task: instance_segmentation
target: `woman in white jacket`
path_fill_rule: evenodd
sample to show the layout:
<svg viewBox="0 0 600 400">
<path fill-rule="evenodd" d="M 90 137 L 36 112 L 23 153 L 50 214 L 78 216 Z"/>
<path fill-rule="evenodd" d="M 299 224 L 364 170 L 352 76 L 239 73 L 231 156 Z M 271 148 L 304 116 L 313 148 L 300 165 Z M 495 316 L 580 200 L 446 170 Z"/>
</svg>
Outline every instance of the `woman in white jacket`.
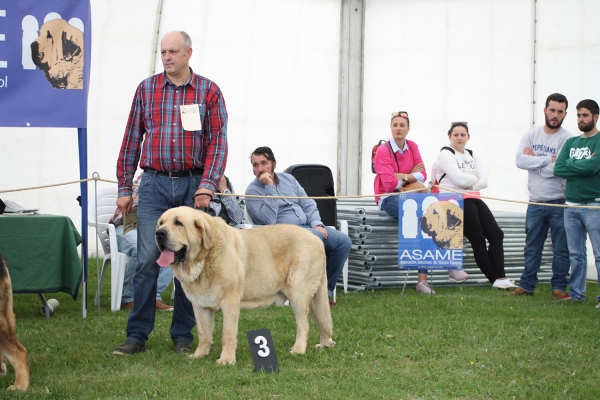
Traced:
<svg viewBox="0 0 600 400">
<path fill-rule="evenodd" d="M 464 198 L 464 235 L 471 244 L 477 265 L 491 283 L 493 288 L 506 289 L 517 287 L 505 277 L 504 264 L 503 233 L 488 207 L 480 198 Z M 440 192 L 461 192 L 478 191 L 487 187 L 487 176 L 483 168 L 481 161 L 476 154 L 465 148 L 466 144 L 470 138 L 467 122 L 453 122 L 448 133 L 450 141 L 450 147 L 443 148 L 435 162 L 433 178 L 438 182 Z M 489 243 L 489 248 L 486 244 L 486 238 Z"/>
</svg>

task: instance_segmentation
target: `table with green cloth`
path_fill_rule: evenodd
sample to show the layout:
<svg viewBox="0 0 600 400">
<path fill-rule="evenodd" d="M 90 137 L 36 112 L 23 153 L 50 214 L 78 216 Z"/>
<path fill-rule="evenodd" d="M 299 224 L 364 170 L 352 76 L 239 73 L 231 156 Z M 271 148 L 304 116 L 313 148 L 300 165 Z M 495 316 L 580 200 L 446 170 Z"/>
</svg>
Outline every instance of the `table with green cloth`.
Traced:
<svg viewBox="0 0 600 400">
<path fill-rule="evenodd" d="M 76 300 L 82 277 L 82 266 L 77 248 L 82 239 L 68 216 L 34 214 L 30 215 L 14 214 L 2 214 L 0 218 L 0 254 L 7 260 L 12 283 L 13 293 L 37 293 L 41 295 L 45 293 L 64 292 L 69 294 Z"/>
</svg>

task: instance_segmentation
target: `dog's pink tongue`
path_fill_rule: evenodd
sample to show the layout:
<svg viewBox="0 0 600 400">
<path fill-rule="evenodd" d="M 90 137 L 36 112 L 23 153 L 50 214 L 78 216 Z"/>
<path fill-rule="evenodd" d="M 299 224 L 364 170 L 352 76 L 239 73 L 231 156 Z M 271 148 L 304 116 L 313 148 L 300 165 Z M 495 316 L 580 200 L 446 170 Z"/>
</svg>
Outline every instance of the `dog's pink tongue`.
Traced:
<svg viewBox="0 0 600 400">
<path fill-rule="evenodd" d="M 158 258 L 157 263 L 160 266 L 164 268 L 170 266 L 174 261 L 174 253 L 173 251 L 168 249 L 164 249 L 161 253 L 160 257 Z"/>
</svg>

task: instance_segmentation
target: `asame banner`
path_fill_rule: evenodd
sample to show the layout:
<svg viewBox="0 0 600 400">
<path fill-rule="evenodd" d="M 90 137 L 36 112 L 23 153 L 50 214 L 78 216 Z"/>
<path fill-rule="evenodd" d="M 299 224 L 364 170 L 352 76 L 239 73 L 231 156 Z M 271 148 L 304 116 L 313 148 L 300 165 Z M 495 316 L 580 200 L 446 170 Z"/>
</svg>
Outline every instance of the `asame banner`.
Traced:
<svg viewBox="0 0 600 400">
<path fill-rule="evenodd" d="M 91 54 L 91 16 L 89 0 L 0 0 L 0 126 L 11 127 L 66 127 L 85 128 L 87 124 L 87 102 L 89 87 L 89 77 Z"/>
<path fill-rule="evenodd" d="M 408 193 L 410 194 L 399 194 L 398 265 L 400 269 L 414 269 L 447 270 L 461 269 L 463 264 L 463 214 L 464 203 L 462 194 L 444 193 Z"/>
</svg>

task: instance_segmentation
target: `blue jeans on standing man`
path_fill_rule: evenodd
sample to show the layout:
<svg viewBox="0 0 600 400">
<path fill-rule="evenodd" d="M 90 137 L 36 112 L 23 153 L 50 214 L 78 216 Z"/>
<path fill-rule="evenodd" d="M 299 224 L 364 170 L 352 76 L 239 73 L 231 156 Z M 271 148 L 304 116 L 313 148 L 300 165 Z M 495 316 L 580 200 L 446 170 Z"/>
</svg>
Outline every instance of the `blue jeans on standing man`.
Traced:
<svg viewBox="0 0 600 400">
<path fill-rule="evenodd" d="M 167 210 L 174 207 L 193 205 L 193 196 L 199 186 L 201 175 L 196 175 L 179 178 L 171 178 L 167 176 L 159 175 L 155 172 L 144 172 L 140 184 L 137 217 L 138 245 L 138 263 L 137 272 L 134 278 L 134 306 L 129 315 L 127 330 L 127 340 L 141 344 L 145 344 L 154 327 L 156 312 L 155 296 L 157 289 L 157 280 L 160 268 L 156 262 L 159 257 L 160 253 L 155 241 L 155 232 L 158 219 Z M 174 308 L 171 329 L 171 336 L 173 341 L 182 341 L 190 343 L 193 341 L 192 328 L 196 325 L 192 306 L 182 289 L 180 282 L 175 278 L 175 291 Z"/>
<path fill-rule="evenodd" d="M 564 224 L 566 232 L 571 266 L 572 267 L 570 281 L 570 297 L 581 302 L 585 300 L 587 269 L 587 251 L 586 244 L 588 233 L 590 238 L 594 255 L 596 268 L 600 280 L 600 210 L 596 209 L 574 208 L 567 208 L 564 212 Z M 594 202 L 581 205 L 600 207 L 600 202 Z M 600 302 L 600 295 L 595 299 Z"/>
<path fill-rule="evenodd" d="M 570 268 L 569 253 L 565 229 L 564 214 L 564 208 L 541 205 L 534 205 L 530 204 L 527 209 L 526 218 L 526 242 L 524 252 L 525 263 L 519 286 L 522 290 L 533 293 L 538 281 L 537 274 L 540 268 L 543 249 L 550 228 L 553 251 L 551 290 L 557 290 L 566 291 L 567 277 Z M 545 201 L 546 204 L 564 204 L 566 200 Z"/>
</svg>

